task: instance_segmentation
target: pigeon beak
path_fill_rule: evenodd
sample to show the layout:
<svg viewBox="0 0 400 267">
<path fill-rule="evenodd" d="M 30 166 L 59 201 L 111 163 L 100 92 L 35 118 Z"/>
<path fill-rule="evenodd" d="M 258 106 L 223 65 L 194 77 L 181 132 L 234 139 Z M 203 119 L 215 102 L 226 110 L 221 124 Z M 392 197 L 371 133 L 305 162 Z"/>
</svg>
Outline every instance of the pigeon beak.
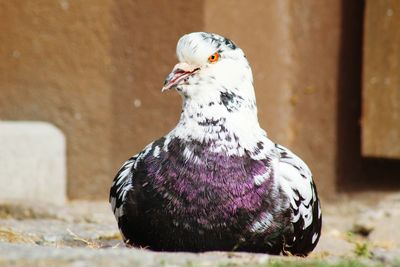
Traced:
<svg viewBox="0 0 400 267">
<path fill-rule="evenodd" d="M 185 80 L 191 75 L 200 69 L 201 68 L 194 68 L 189 65 L 190 64 L 184 63 L 177 63 L 174 68 L 172 72 L 168 75 L 164 82 L 164 85 L 161 91 L 163 92 L 170 89 L 174 87 L 183 80 Z"/>
</svg>

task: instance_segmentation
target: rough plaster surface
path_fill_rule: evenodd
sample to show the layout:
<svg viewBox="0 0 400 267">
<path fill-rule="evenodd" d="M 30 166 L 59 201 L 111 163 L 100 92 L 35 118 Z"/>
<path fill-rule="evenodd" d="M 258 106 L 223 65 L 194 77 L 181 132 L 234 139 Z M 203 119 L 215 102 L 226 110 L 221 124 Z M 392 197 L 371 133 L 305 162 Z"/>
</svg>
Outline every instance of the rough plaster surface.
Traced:
<svg viewBox="0 0 400 267">
<path fill-rule="evenodd" d="M 47 123 L 39 122 L 0 122 L 0 200 L 5 201 L 18 200 L 22 201 L 34 202 L 38 201 L 43 202 L 59 204 L 63 204 L 66 199 L 66 149 L 65 138 L 62 132 L 54 126 Z"/>
<path fill-rule="evenodd" d="M 106 199 L 114 175 L 123 162 L 141 149 L 152 140 L 168 132 L 178 120 L 181 104 L 179 94 L 169 93 L 161 94 L 162 83 L 176 62 L 175 55 L 176 42 L 183 33 L 202 29 L 202 1 L 113 1 L 109 0 L 69 1 L 40 0 L 35 2 L 13 1 L 1 1 L 0 6 L 0 102 L 0 118 L 10 120 L 39 120 L 52 122 L 65 133 L 68 141 L 68 196 L 72 198 L 91 199 Z"/>
<path fill-rule="evenodd" d="M 0 6 L 0 29 L 3 34 L 0 35 L 0 54 L 2 58 L 0 62 L 0 118 L 10 120 L 37 120 L 51 122 L 65 133 L 67 140 L 68 196 L 86 198 L 91 197 L 106 198 L 107 187 L 112 177 L 110 154 L 112 136 L 111 87 L 109 77 L 116 70 L 111 63 L 111 19 L 110 10 L 111 0 L 89 1 L 56 1 L 40 0 L 35 2 L 29 1 L 1 1 Z"/>
</svg>

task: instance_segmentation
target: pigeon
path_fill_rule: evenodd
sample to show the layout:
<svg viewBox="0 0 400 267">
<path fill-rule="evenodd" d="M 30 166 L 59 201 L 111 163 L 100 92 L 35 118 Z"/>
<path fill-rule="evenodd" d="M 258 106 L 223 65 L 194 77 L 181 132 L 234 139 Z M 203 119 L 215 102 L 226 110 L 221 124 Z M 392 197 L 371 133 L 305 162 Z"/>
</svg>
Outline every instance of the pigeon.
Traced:
<svg viewBox="0 0 400 267">
<path fill-rule="evenodd" d="M 179 39 L 176 50 L 178 62 L 165 80 L 162 91 L 175 89 L 183 98 L 182 110 L 178 124 L 166 135 L 146 146 L 142 151 L 125 162 L 116 175 L 110 190 L 110 204 L 126 246 L 146 248 L 156 251 L 185 251 L 189 252 L 220 251 L 241 251 L 273 254 L 306 256 L 314 249 L 320 237 L 322 220 L 320 203 L 310 169 L 302 160 L 287 148 L 271 141 L 258 122 L 256 101 L 251 68 L 242 50 L 232 41 L 214 33 L 196 32 L 185 35 Z"/>
</svg>

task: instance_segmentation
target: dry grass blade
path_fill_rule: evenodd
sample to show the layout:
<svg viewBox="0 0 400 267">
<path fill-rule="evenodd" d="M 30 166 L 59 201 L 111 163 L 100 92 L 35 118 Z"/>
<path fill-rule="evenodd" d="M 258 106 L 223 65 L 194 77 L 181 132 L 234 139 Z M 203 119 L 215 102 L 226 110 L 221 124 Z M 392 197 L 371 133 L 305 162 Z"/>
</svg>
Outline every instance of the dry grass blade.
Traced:
<svg viewBox="0 0 400 267">
<path fill-rule="evenodd" d="M 75 233 L 73 232 L 69 229 L 67 229 L 68 233 L 72 236 L 74 240 L 79 241 L 80 241 L 86 244 L 87 247 L 91 248 L 98 249 L 102 247 L 101 244 L 93 241 L 91 241 L 79 236 Z"/>
</svg>

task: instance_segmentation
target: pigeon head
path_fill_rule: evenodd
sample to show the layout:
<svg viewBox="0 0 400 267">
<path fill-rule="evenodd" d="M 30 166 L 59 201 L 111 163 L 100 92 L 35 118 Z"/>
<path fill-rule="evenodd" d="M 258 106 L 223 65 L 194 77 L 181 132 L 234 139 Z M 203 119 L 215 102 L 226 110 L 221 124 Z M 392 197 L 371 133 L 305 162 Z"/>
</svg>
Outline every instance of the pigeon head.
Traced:
<svg viewBox="0 0 400 267">
<path fill-rule="evenodd" d="M 223 150 L 228 154 L 242 155 L 246 151 L 251 151 L 258 149 L 257 144 L 266 137 L 265 131 L 260 128 L 257 116 L 257 110 L 251 68 L 242 50 L 230 40 L 217 34 L 200 32 L 187 34 L 180 38 L 177 45 L 177 57 L 179 61 L 167 77 L 162 91 L 174 88 L 183 96 L 183 107 L 179 122 L 170 135 L 187 141 L 194 140 L 207 145 L 214 152 Z"/>
<path fill-rule="evenodd" d="M 162 91 L 175 88 L 185 99 L 189 99 L 205 105 L 211 101 L 221 102 L 221 94 L 226 96 L 226 101 L 230 100 L 230 96 L 234 95 L 241 99 L 250 103 L 255 103 L 252 72 L 248 62 L 242 50 L 238 47 L 230 40 L 217 34 L 201 32 L 195 32 L 184 35 L 178 42 L 176 51 L 179 62 L 173 69 L 166 79 Z"/>
</svg>

